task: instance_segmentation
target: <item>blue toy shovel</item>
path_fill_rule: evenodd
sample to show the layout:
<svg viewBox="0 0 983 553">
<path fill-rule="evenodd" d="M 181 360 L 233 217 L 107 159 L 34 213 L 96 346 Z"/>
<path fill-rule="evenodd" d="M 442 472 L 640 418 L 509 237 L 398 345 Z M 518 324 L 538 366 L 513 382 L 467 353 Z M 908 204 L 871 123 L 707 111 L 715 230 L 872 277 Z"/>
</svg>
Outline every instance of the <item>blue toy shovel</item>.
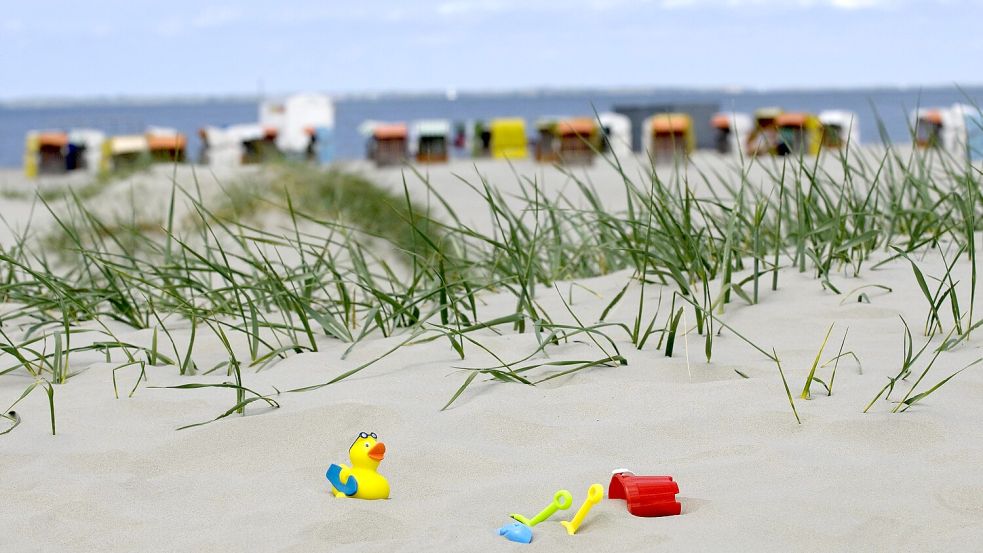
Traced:
<svg viewBox="0 0 983 553">
<path fill-rule="evenodd" d="M 358 485 L 354 476 L 350 475 L 345 483 L 341 483 L 340 475 L 342 468 L 336 464 L 331 464 L 326 472 L 326 477 L 333 487 L 347 496 L 354 496 L 357 491 Z"/>
</svg>

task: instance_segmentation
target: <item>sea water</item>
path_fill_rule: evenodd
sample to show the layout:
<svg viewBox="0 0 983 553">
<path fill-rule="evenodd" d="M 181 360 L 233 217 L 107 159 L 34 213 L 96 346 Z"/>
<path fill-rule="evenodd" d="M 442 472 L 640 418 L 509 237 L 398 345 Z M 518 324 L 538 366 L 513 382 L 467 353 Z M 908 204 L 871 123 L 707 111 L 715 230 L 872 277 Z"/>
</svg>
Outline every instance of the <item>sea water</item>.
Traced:
<svg viewBox="0 0 983 553">
<path fill-rule="evenodd" d="M 550 115 L 590 115 L 608 110 L 617 105 L 708 103 L 718 105 L 721 110 L 751 112 L 760 107 L 777 106 L 789 111 L 817 112 L 827 109 L 840 109 L 857 112 L 864 142 L 910 142 L 909 114 L 916 107 L 948 106 L 957 102 L 983 106 L 983 87 L 967 88 L 928 88 L 829 90 L 742 91 L 734 90 L 548 90 L 486 94 L 481 93 L 351 96 L 336 98 L 335 150 L 337 158 L 350 159 L 364 157 L 365 141 L 357 128 L 365 120 L 402 121 L 435 118 L 463 121 L 508 116 L 524 117 L 530 124 L 540 117 Z M 148 126 L 173 127 L 188 136 L 189 157 L 197 159 L 201 145 L 197 132 L 201 127 L 256 122 L 259 101 L 254 98 L 209 99 L 126 100 L 30 104 L 25 102 L 0 104 L 0 168 L 21 166 L 25 135 L 29 130 L 87 128 L 103 130 L 108 134 L 142 133 Z"/>
</svg>

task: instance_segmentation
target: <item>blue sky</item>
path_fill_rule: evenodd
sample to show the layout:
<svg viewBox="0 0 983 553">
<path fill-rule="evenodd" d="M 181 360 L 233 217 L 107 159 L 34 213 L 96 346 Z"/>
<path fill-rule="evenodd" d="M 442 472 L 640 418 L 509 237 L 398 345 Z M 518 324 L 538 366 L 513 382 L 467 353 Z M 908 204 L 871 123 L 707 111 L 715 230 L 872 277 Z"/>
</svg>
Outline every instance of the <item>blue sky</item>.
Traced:
<svg viewBox="0 0 983 553">
<path fill-rule="evenodd" d="M 314 90 L 343 92 L 429 91 L 453 88 L 464 91 L 503 90 L 534 87 L 653 86 L 711 87 L 734 86 L 762 88 L 893 85 L 971 85 L 983 83 L 983 2 L 971 0 L 351 0 L 342 2 L 306 0 L 245 0 L 240 2 L 112 0 L 43 2 L 6 1 L 0 19 L 0 99 L 113 95 L 244 94 Z"/>
</svg>

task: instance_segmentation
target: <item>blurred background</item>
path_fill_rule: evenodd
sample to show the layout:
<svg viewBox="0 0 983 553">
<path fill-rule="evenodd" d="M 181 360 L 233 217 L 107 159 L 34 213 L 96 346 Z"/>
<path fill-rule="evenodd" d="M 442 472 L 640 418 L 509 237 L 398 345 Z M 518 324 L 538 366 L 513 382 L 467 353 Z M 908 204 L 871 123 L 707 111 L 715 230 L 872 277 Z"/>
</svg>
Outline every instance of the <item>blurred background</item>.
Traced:
<svg viewBox="0 0 983 553">
<path fill-rule="evenodd" d="M 585 116 L 621 108 L 647 106 L 656 112 L 697 105 L 716 111 L 749 113 L 768 105 L 811 114 L 834 108 L 856 114 L 863 142 L 910 141 L 914 128 L 912 112 L 920 107 L 973 105 L 983 100 L 979 71 L 983 37 L 976 29 L 983 16 L 982 3 L 966 0 L 456 0 L 321 2 L 309 0 L 217 2 L 178 0 L 163 2 L 94 0 L 80 3 L 7 3 L 0 14 L 0 167 L 18 167 L 24 162 L 26 138 L 30 132 L 92 130 L 106 135 L 181 134 L 188 160 L 202 160 L 206 129 L 264 122 L 260 103 L 281 101 L 298 92 L 315 92 L 330 97 L 332 116 L 311 126 L 329 126 L 332 159 L 364 158 L 372 123 L 445 119 L 470 133 L 475 121 L 504 117 L 523 118 L 532 137 L 537 119 L 553 116 Z"/>
</svg>

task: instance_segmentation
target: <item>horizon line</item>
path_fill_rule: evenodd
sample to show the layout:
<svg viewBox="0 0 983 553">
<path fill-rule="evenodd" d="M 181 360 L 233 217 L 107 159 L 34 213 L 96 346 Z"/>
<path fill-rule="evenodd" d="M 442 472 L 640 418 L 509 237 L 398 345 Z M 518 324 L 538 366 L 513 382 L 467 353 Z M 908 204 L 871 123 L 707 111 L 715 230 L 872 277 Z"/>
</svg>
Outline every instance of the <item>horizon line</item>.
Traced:
<svg viewBox="0 0 983 553">
<path fill-rule="evenodd" d="M 752 94 L 786 92 L 846 92 L 921 89 L 919 90 L 970 89 L 983 88 L 983 83 L 964 85 L 952 84 L 892 84 L 845 86 L 790 86 L 756 87 L 733 85 L 698 86 L 676 85 L 667 86 L 649 85 L 601 86 L 537 86 L 495 89 L 458 89 L 452 86 L 442 90 L 437 89 L 361 91 L 335 92 L 320 90 L 281 91 L 266 93 L 245 93 L 239 92 L 219 93 L 131 94 L 127 93 L 67 96 L 14 97 L 0 100 L 0 108 L 51 107 L 116 104 L 147 105 L 166 103 L 203 103 L 232 100 L 253 101 L 282 98 L 295 94 L 306 92 L 324 94 L 336 101 L 367 100 L 378 100 L 390 98 L 427 98 L 442 97 L 450 99 L 508 96 L 551 95 L 577 94 L 594 92 L 607 93 L 647 93 L 684 92 L 738 94 Z"/>
</svg>

